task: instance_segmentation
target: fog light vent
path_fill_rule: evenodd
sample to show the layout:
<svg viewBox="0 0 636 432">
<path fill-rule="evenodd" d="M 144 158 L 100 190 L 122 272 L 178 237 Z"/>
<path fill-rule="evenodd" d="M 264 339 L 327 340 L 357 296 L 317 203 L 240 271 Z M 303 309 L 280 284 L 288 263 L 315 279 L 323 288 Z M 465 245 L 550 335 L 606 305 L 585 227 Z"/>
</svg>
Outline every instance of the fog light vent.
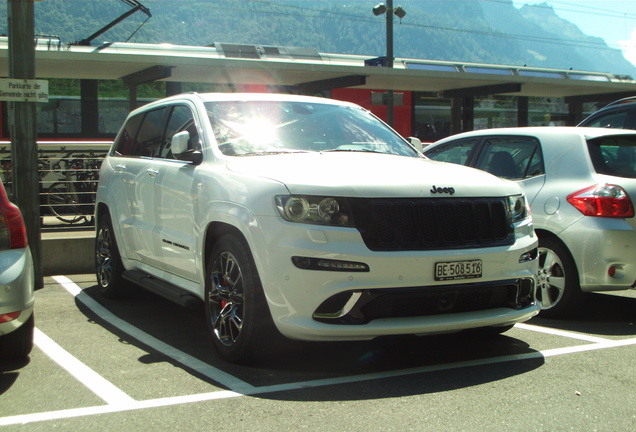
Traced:
<svg viewBox="0 0 636 432">
<path fill-rule="evenodd" d="M 318 307 L 314 313 L 314 319 L 320 320 L 331 320 L 341 318 L 348 314 L 355 306 L 361 296 L 361 292 L 344 292 L 335 295 L 326 300 Z"/>
<path fill-rule="evenodd" d="M 310 270 L 335 271 L 352 272 L 369 272 L 370 270 L 368 265 L 364 263 L 348 261 L 325 259 L 296 256 L 292 256 L 292 261 L 295 266 L 301 269 Z"/>
<path fill-rule="evenodd" d="M 520 279 L 517 284 L 517 297 L 516 302 L 518 308 L 523 308 L 529 306 L 534 303 L 535 299 L 535 287 L 534 280 L 529 278 L 525 279 Z"/>
</svg>

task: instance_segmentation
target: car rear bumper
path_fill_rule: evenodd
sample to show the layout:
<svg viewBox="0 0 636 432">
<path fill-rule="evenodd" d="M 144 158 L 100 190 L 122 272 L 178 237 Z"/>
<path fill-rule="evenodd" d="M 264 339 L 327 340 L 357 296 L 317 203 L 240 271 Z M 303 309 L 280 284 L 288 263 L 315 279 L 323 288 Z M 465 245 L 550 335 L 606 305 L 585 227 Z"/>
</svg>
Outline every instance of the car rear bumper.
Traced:
<svg viewBox="0 0 636 432">
<path fill-rule="evenodd" d="M 578 268 L 581 289 L 586 292 L 593 291 L 600 291 L 623 290 L 633 288 L 636 281 L 636 231 L 628 223 L 621 219 L 614 219 L 585 217 L 562 233 L 560 237 L 565 243 L 572 255 Z"/>
<path fill-rule="evenodd" d="M 20 311 L 19 316 L 6 322 L 0 322 L 0 335 L 9 333 L 20 327 L 31 316 L 35 299 L 34 292 L 34 269 L 30 251 L 27 247 L 26 249 L 16 249 L 0 251 L 0 315 L 9 314 Z"/>
</svg>

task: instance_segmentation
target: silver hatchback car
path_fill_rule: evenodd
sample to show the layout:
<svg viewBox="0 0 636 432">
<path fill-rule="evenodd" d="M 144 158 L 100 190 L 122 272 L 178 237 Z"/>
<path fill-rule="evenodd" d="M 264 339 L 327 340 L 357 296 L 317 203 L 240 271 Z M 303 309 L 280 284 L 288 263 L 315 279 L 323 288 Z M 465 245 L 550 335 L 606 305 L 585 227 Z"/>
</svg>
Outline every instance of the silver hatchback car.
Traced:
<svg viewBox="0 0 636 432">
<path fill-rule="evenodd" d="M 0 360 L 13 360 L 25 357 L 31 352 L 33 345 L 34 319 L 33 310 L 35 298 L 34 293 L 34 269 L 30 249 L 28 245 L 25 225 L 20 210 L 9 201 L 2 182 L 0 182 Z"/>
<path fill-rule="evenodd" d="M 632 197 L 636 197 L 636 132 L 616 129 L 573 127 L 533 127 L 529 128 L 506 128 L 474 131 L 448 137 L 425 148 L 423 153 L 431 159 L 470 166 L 516 182 L 522 186 L 530 203 L 535 229 L 539 238 L 539 297 L 542 304 L 542 316 L 562 317 L 578 311 L 588 291 L 628 290 L 636 286 L 636 222 Z"/>
</svg>

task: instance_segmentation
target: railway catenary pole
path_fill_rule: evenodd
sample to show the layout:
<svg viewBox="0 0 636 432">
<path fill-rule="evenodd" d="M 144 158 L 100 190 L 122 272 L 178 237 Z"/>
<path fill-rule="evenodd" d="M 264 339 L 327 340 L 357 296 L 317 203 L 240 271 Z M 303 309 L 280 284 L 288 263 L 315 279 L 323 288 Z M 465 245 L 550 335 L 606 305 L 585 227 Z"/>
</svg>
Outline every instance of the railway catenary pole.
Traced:
<svg viewBox="0 0 636 432">
<path fill-rule="evenodd" d="M 393 0 L 387 0 L 385 5 L 384 3 L 380 3 L 373 8 L 374 15 L 379 16 L 384 14 L 386 19 L 386 62 L 385 66 L 392 69 L 394 65 L 393 42 L 393 16 L 394 14 L 401 19 L 407 14 L 401 6 L 393 7 Z M 391 126 L 393 126 L 394 120 L 394 91 L 391 89 L 386 90 L 387 118 L 387 123 Z"/>
<path fill-rule="evenodd" d="M 23 213 L 29 243 L 33 257 L 35 276 L 35 288 L 42 288 L 43 284 L 39 200 L 39 186 L 37 140 L 36 102 L 9 102 L 9 119 L 12 159 L 12 190 L 13 198 Z M 9 77 L 15 79 L 35 79 L 34 15 L 34 7 L 33 0 L 8 0 L 9 60 Z"/>
</svg>

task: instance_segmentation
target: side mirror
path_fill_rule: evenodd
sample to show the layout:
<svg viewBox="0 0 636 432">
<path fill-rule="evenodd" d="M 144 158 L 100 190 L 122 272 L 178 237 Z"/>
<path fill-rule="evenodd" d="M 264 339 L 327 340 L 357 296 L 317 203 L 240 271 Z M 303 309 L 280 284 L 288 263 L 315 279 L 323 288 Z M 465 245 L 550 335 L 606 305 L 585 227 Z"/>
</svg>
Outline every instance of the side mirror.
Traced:
<svg viewBox="0 0 636 432">
<path fill-rule="evenodd" d="M 420 139 L 419 139 L 415 137 L 409 137 L 408 140 L 419 152 L 422 152 L 423 148 L 423 146 Z"/>
<path fill-rule="evenodd" d="M 171 144 L 171 149 L 172 153 L 177 160 L 180 160 L 192 162 L 194 164 L 200 164 L 202 161 L 202 153 L 199 151 L 194 151 L 193 149 L 189 148 L 190 134 L 188 131 L 183 131 L 178 133 L 177 133 L 172 137 Z"/>
</svg>

